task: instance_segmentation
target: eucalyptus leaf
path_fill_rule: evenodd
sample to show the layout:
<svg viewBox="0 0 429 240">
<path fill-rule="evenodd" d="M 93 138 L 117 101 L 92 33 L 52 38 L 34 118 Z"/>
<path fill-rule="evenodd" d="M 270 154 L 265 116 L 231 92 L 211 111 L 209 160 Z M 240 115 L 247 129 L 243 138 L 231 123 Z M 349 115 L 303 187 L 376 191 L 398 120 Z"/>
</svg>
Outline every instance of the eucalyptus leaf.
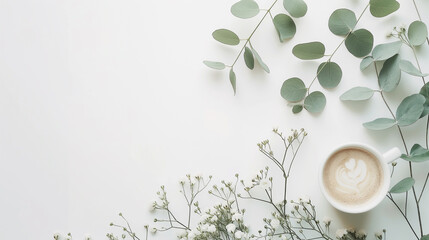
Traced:
<svg viewBox="0 0 429 240">
<path fill-rule="evenodd" d="M 240 43 L 240 39 L 239 38 L 235 33 L 230 30 L 226 29 L 216 29 L 212 34 L 213 38 L 218 41 L 224 44 L 229 45 L 237 45 Z"/>
<path fill-rule="evenodd" d="M 425 97 L 426 101 L 424 105 L 424 110 L 421 116 L 419 117 L 421 118 L 429 114 L 429 83 L 426 83 L 421 89 L 419 93 Z"/>
<path fill-rule="evenodd" d="M 309 112 L 313 113 L 317 113 L 322 112 L 325 107 L 326 103 L 326 98 L 323 93 L 319 91 L 316 91 L 311 93 L 305 98 L 304 103 L 304 108 Z"/>
<path fill-rule="evenodd" d="M 411 23 L 408 29 L 408 36 L 410 44 L 414 46 L 418 46 L 423 44 L 428 36 L 428 32 L 426 24 L 420 21 L 413 21 L 415 22 Z"/>
<path fill-rule="evenodd" d="M 399 67 L 399 65 L 400 59 L 398 54 L 397 54 L 385 61 L 379 75 L 379 84 L 382 90 L 386 92 L 390 92 L 394 90 L 398 85 L 400 81 L 401 75 L 401 71 Z"/>
<path fill-rule="evenodd" d="M 206 60 L 202 62 L 207 66 L 207 67 L 218 70 L 222 70 L 225 69 L 225 64 L 221 62 L 209 61 Z"/>
<path fill-rule="evenodd" d="M 255 58 L 261 67 L 263 68 L 266 73 L 270 73 L 270 71 L 269 67 L 265 64 L 260 56 L 257 52 L 252 46 L 251 49 Z"/>
<path fill-rule="evenodd" d="M 251 49 L 249 49 L 246 45 L 245 50 L 243 55 L 245 62 L 246 66 L 250 69 L 253 70 L 254 68 L 254 57 L 252 52 Z"/>
<path fill-rule="evenodd" d="M 420 94 L 413 94 L 413 95 L 406 97 L 400 104 L 397 109 L 396 113 L 396 117 L 399 126 L 407 126 L 412 124 L 417 121 L 420 117 L 424 109 L 424 104 L 426 100 L 424 96 Z"/>
<path fill-rule="evenodd" d="M 336 9 L 331 15 L 328 22 L 328 26 L 331 32 L 336 35 L 344 36 L 348 34 L 349 32 L 353 30 L 357 22 L 355 13 L 352 11 L 348 9 Z"/>
<path fill-rule="evenodd" d="M 402 193 L 406 192 L 412 188 L 415 183 L 415 181 L 413 178 L 409 177 L 403 179 L 391 188 L 389 192 L 392 193 Z"/>
<path fill-rule="evenodd" d="M 384 17 L 398 10 L 400 6 L 400 4 L 395 0 L 370 0 L 370 10 L 371 14 L 375 17 Z"/>
<path fill-rule="evenodd" d="M 411 149 L 410 154 L 409 156 L 405 155 L 402 155 L 401 158 L 403 158 L 405 160 L 413 162 L 421 162 L 429 160 L 429 150 L 425 148 L 418 144 L 414 144 L 412 148 Z"/>
<path fill-rule="evenodd" d="M 406 60 L 400 60 L 399 66 L 401 70 L 411 75 L 419 77 L 424 77 L 429 75 L 429 74 L 425 74 L 421 73 L 419 69 L 418 69 L 410 62 Z"/>
<path fill-rule="evenodd" d="M 239 18 L 246 19 L 251 18 L 255 16 L 259 13 L 260 10 L 258 4 L 253 0 L 241 0 L 233 5 L 232 5 L 231 9 L 231 13 L 235 16 Z"/>
<path fill-rule="evenodd" d="M 302 111 L 303 110 L 303 106 L 301 105 L 294 105 L 292 109 L 292 111 L 295 115 L 296 114 Z"/>
<path fill-rule="evenodd" d="M 236 77 L 235 73 L 231 67 L 229 74 L 230 83 L 231 83 L 234 93 L 235 96 L 236 93 Z"/>
<path fill-rule="evenodd" d="M 368 129 L 373 130 L 384 130 L 392 127 L 396 125 L 397 124 L 395 120 L 394 119 L 386 118 L 379 118 L 372 121 L 364 123 L 363 126 Z"/>
<path fill-rule="evenodd" d="M 354 31 L 348 35 L 345 41 L 345 43 L 346 47 L 351 54 L 358 58 L 363 57 L 370 53 L 372 49 L 374 39 L 372 33 L 365 29 L 359 29 L 355 31 Z"/>
<path fill-rule="evenodd" d="M 288 11 L 291 16 L 297 18 L 304 17 L 307 12 L 307 4 L 302 0 L 283 0 L 283 5 L 286 11 Z"/>
<path fill-rule="evenodd" d="M 390 58 L 396 54 L 398 54 L 400 49 L 402 45 L 402 42 L 400 41 L 397 41 L 389 43 L 381 44 L 380 44 L 374 47 L 373 51 L 372 52 L 372 56 L 374 59 L 374 61 L 383 61 Z"/>
<path fill-rule="evenodd" d="M 342 71 L 340 67 L 337 63 L 333 62 L 325 62 L 320 64 L 317 70 L 317 77 L 321 86 L 325 88 L 332 88 L 336 87 L 340 83 L 342 76 Z"/>
<path fill-rule="evenodd" d="M 274 17 L 273 22 L 279 36 L 280 41 L 283 42 L 284 40 L 292 38 L 295 35 L 296 31 L 296 27 L 295 23 L 291 17 L 285 14 L 279 14 Z"/>
<path fill-rule="evenodd" d="M 303 100 L 306 94 L 307 90 L 307 89 L 304 83 L 301 79 L 295 77 L 285 80 L 281 88 L 281 96 L 288 101 L 293 102 L 297 102 Z"/>
<path fill-rule="evenodd" d="M 372 56 L 368 56 L 364 58 L 363 58 L 360 64 L 360 69 L 363 70 L 364 70 L 370 65 L 374 62 L 374 60 Z"/>
<path fill-rule="evenodd" d="M 295 46 L 294 47 L 292 51 L 295 56 L 303 60 L 309 60 L 318 59 L 323 57 L 325 53 L 325 46 L 320 42 L 309 42 L 307 43 L 299 44 Z"/>
<path fill-rule="evenodd" d="M 428 235 L 424 235 L 420 240 L 429 240 L 429 233 Z"/>
<path fill-rule="evenodd" d="M 373 96 L 375 90 L 365 87 L 355 87 L 347 91 L 340 96 L 340 100 L 345 101 L 361 101 L 369 99 Z"/>
</svg>

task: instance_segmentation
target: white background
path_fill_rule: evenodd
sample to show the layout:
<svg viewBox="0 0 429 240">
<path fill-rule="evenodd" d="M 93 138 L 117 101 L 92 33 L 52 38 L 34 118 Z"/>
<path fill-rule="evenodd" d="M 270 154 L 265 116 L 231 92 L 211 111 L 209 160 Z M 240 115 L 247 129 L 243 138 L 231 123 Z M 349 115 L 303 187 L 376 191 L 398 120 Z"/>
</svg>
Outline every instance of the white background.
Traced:
<svg viewBox="0 0 429 240">
<path fill-rule="evenodd" d="M 307 0 L 309 7 L 306 17 L 296 20 L 297 34 L 291 41 L 280 43 L 270 19 L 265 19 L 251 41 L 271 70 L 271 74 L 265 74 L 258 65 L 252 72 L 246 68 L 241 57 L 235 68 L 237 76 L 237 95 L 233 96 L 226 71 L 217 72 L 202 65 L 204 59 L 223 61 L 230 65 L 240 49 L 216 43 L 210 35 L 217 28 L 231 28 L 242 38 L 246 39 L 263 14 L 249 20 L 236 19 L 228 10 L 235 1 L 219 0 L 146 1 L 142 0 L 46 0 L 42 1 L 0 0 L 0 239 L 51 239 L 54 232 L 73 232 L 75 239 L 82 239 L 88 232 L 95 239 L 104 239 L 106 233 L 115 230 L 108 227 L 111 221 L 121 223 L 117 213 L 124 212 L 138 233 L 157 216 L 148 212 L 160 185 L 166 185 L 172 202 L 179 210 L 184 202 L 179 194 L 178 180 L 188 173 L 213 174 L 215 184 L 222 179 L 232 179 L 236 172 L 246 180 L 270 162 L 259 153 L 255 143 L 268 138 L 276 141 L 270 129 L 277 127 L 286 132 L 291 128 L 304 128 L 309 132 L 293 171 L 289 194 L 292 200 L 304 195 L 310 197 L 317 206 L 321 216 L 329 216 L 335 220 L 334 228 L 354 226 L 371 234 L 386 227 L 390 239 L 410 239 L 411 232 L 393 205 L 386 198 L 375 210 L 359 215 L 347 215 L 335 211 L 322 197 L 317 184 L 317 168 L 324 156 L 337 145 L 352 141 L 365 142 L 383 152 L 394 146 L 403 148 L 396 129 L 379 132 L 368 131 L 360 124 L 378 117 L 388 117 L 389 113 L 378 95 L 366 103 L 341 103 L 337 97 L 353 86 L 377 87 L 373 66 L 363 73 L 359 69 L 360 60 L 354 57 L 342 46 L 333 59 L 343 67 L 343 81 L 335 90 L 324 90 L 328 104 L 322 114 L 310 114 L 305 111 L 297 115 L 291 114 L 291 108 L 279 93 L 284 80 L 297 75 L 308 84 L 314 77 L 319 61 L 301 61 L 292 56 L 291 48 L 298 43 L 321 40 L 330 54 L 343 39 L 330 33 L 326 23 L 333 10 L 344 7 L 352 9 L 358 15 L 365 7 L 367 1 L 349 0 L 322 1 Z M 410 1 L 401 1 L 401 9 L 392 16 L 378 20 L 366 12 L 358 26 L 373 31 L 376 44 L 391 41 L 384 36 L 395 26 L 410 23 L 418 17 Z M 421 86 L 421 79 L 404 74 L 399 89 L 386 97 L 395 109 L 403 97 L 418 91 Z M 425 120 L 420 120 L 416 125 L 404 129 L 409 148 L 417 142 L 423 145 Z M 429 47 L 425 45 L 418 50 L 422 66 L 428 73 Z M 425 163 L 415 167 L 416 180 L 422 183 L 429 165 Z M 400 163 L 393 182 L 407 176 L 407 166 Z M 416 0 L 426 23 L 429 2 Z M 429 233 L 429 207 L 424 208 L 425 233 Z M 261 218 L 252 219 L 254 232 L 261 227 Z M 274 14 L 284 12 L 280 1 L 273 10 Z M 403 47 L 402 52 L 406 58 L 414 62 L 408 49 Z M 259 1 L 261 8 L 268 8 L 272 1 Z M 428 205 L 428 193 L 422 197 L 422 205 Z M 164 234 L 158 239 L 172 239 L 173 234 Z M 316 83 L 313 89 L 317 91 L 321 87 Z M 278 172 L 273 171 L 275 178 L 281 177 Z M 410 217 L 415 220 L 413 208 Z"/>
</svg>

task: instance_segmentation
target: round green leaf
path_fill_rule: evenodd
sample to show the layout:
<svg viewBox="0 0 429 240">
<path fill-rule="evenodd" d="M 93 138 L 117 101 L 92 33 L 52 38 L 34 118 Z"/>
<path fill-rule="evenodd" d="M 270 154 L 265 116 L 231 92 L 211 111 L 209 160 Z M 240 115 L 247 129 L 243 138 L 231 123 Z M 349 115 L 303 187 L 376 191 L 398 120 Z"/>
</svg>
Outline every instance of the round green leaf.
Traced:
<svg viewBox="0 0 429 240">
<path fill-rule="evenodd" d="M 259 13 L 260 10 L 258 4 L 253 0 L 242 0 L 232 5 L 231 9 L 231 13 L 235 16 L 239 18 L 246 19 L 251 18 L 255 16 Z"/>
<path fill-rule="evenodd" d="M 284 40 L 292 38 L 295 35 L 296 31 L 296 26 L 292 18 L 285 14 L 279 14 L 274 17 L 273 22 L 278 33 L 281 42 L 285 41 Z"/>
<path fill-rule="evenodd" d="M 429 114 L 429 83 L 426 83 L 421 89 L 419 93 L 423 96 L 425 97 L 426 101 L 424 105 L 424 110 L 421 116 L 420 116 L 421 118 Z"/>
<path fill-rule="evenodd" d="M 364 58 L 363 58 L 360 64 L 360 67 L 361 71 L 365 70 L 366 68 L 374 62 L 374 60 L 372 56 L 368 56 Z"/>
<path fill-rule="evenodd" d="M 323 93 L 319 91 L 316 91 L 311 93 L 305 98 L 304 103 L 304 108 L 308 111 L 312 113 L 317 113 L 322 112 L 326 104 L 326 98 Z"/>
<path fill-rule="evenodd" d="M 354 12 L 348 9 L 336 9 L 331 15 L 329 19 L 328 24 L 330 30 L 333 34 L 343 36 L 347 35 L 349 32 L 353 30 L 357 22 L 356 17 Z"/>
<path fill-rule="evenodd" d="M 350 53 L 356 57 L 363 57 L 370 53 L 372 49 L 373 45 L 373 40 L 374 42 L 373 35 L 368 30 L 364 29 L 359 29 L 349 34 L 346 39 L 345 42 L 346 47 Z"/>
<path fill-rule="evenodd" d="M 424 109 L 424 104 L 426 100 L 424 96 L 420 94 L 414 94 L 412 95 L 407 97 L 402 101 L 398 107 L 396 112 L 396 116 L 398 123 L 399 126 L 407 126 L 412 124 L 417 121 L 420 117 Z"/>
<path fill-rule="evenodd" d="M 227 29 L 216 29 L 212 34 L 213 38 L 218 41 L 224 44 L 229 45 L 238 45 L 240 42 L 240 40 L 238 36 L 233 32 Z"/>
<path fill-rule="evenodd" d="M 229 76 L 230 82 L 234 92 L 234 96 L 236 93 L 236 76 L 232 68 L 231 67 L 229 74 Z"/>
<path fill-rule="evenodd" d="M 400 60 L 399 55 L 394 55 L 394 56 L 385 61 L 379 75 L 379 84 L 382 90 L 386 92 L 390 92 L 394 90 L 398 85 L 400 81 L 401 75 L 401 71 L 399 67 L 399 64 Z"/>
<path fill-rule="evenodd" d="M 379 118 L 372 121 L 364 123 L 363 126 L 368 129 L 373 130 L 383 130 L 387 129 L 396 125 L 396 121 L 394 119 L 386 118 Z"/>
<path fill-rule="evenodd" d="M 326 62 L 320 64 L 317 71 L 318 73 L 317 77 L 321 86 L 325 88 L 332 88 L 336 87 L 340 83 L 342 76 L 342 71 L 339 65 L 334 62 Z"/>
<path fill-rule="evenodd" d="M 295 115 L 296 114 L 302 111 L 303 107 L 302 105 L 294 105 L 292 109 L 292 111 Z"/>
<path fill-rule="evenodd" d="M 309 42 L 307 43 L 299 44 L 295 46 L 294 47 L 292 51 L 295 56 L 303 60 L 307 60 L 318 59 L 323 57 L 325 53 L 325 46 L 320 42 Z"/>
<path fill-rule="evenodd" d="M 390 58 L 396 54 L 398 54 L 401 47 L 402 43 L 401 41 L 397 41 L 393 42 L 384 44 L 380 44 L 374 47 L 373 51 L 372 52 L 372 56 L 374 59 L 374 61 L 383 61 Z"/>
<path fill-rule="evenodd" d="M 203 62 L 206 66 L 211 68 L 214 69 L 219 70 L 223 70 L 225 68 L 225 64 L 221 62 L 209 61 L 205 60 L 207 61 L 203 61 Z"/>
<path fill-rule="evenodd" d="M 373 96 L 374 92 L 374 90 L 366 87 L 355 87 L 347 91 L 340 96 L 340 100 L 345 101 L 360 101 L 369 99 Z"/>
<path fill-rule="evenodd" d="M 415 183 L 415 181 L 413 178 L 409 177 L 407 177 L 399 182 L 394 186 L 391 188 L 389 192 L 392 193 L 402 193 L 406 192 L 412 188 Z"/>
<path fill-rule="evenodd" d="M 408 36 L 410 44 L 415 45 L 413 46 L 418 46 L 423 44 L 428 36 L 428 32 L 427 27 L 424 22 L 418 21 L 414 21 L 414 22 L 410 24 L 408 31 Z"/>
<path fill-rule="evenodd" d="M 247 47 L 245 47 L 245 51 L 243 55 L 245 62 L 246 66 L 250 69 L 253 70 L 254 68 L 254 57 L 252 51 Z"/>
<path fill-rule="evenodd" d="M 307 7 L 306 3 L 302 0 L 283 0 L 283 5 L 286 10 L 287 11 L 288 11 L 291 16 L 297 18 L 303 17 L 306 13 L 307 11 Z"/>
<path fill-rule="evenodd" d="M 399 9 L 400 5 L 396 0 L 370 0 L 370 10 L 371 14 L 375 17 L 384 17 L 394 12 Z"/>
<path fill-rule="evenodd" d="M 252 46 L 251 49 L 255 58 L 261 67 L 263 68 L 266 73 L 270 73 L 270 71 L 269 67 L 265 64 L 260 56 L 257 52 Z"/>
<path fill-rule="evenodd" d="M 295 77 L 285 80 L 281 88 L 281 96 L 288 101 L 293 102 L 297 102 L 303 100 L 306 94 L 307 90 L 304 83 L 301 79 Z"/>
<path fill-rule="evenodd" d="M 400 60 L 399 66 L 401 70 L 411 75 L 420 77 L 424 77 L 429 75 L 429 74 L 425 74 L 421 73 L 419 69 L 418 69 L 410 62 L 406 60 Z"/>
<path fill-rule="evenodd" d="M 411 149 L 410 154 L 409 156 L 405 155 L 402 155 L 401 158 L 403 158 L 405 160 L 413 162 L 423 162 L 429 160 L 429 150 L 425 148 L 418 144 L 414 144 L 412 148 Z"/>
</svg>

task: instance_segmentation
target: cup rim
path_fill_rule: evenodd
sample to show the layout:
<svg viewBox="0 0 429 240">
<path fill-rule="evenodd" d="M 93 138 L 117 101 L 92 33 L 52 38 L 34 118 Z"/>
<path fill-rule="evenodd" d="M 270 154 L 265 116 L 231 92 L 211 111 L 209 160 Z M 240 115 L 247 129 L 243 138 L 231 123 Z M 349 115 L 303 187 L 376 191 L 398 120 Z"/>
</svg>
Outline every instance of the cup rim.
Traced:
<svg viewBox="0 0 429 240">
<path fill-rule="evenodd" d="M 390 184 L 390 177 L 388 165 L 381 153 L 372 147 L 366 144 L 357 142 L 352 142 L 340 145 L 331 150 L 328 155 L 324 158 L 319 167 L 319 185 L 323 195 L 328 202 L 335 208 L 343 212 L 355 214 L 362 213 L 366 212 L 376 207 L 384 198 L 388 191 Z M 323 180 L 323 170 L 325 165 L 327 161 L 332 155 L 341 150 L 348 148 L 359 148 L 368 151 L 374 155 L 380 163 L 382 167 L 383 175 L 383 184 L 377 196 L 374 197 L 374 200 L 360 206 L 353 206 L 341 204 L 328 194 Z"/>
</svg>

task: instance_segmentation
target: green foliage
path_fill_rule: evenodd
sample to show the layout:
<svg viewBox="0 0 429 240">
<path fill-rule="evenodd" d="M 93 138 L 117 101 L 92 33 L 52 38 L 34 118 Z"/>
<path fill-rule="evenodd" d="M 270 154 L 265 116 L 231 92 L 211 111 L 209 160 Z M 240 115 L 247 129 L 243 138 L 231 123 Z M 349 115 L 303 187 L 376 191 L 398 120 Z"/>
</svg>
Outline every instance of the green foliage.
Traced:
<svg viewBox="0 0 429 240">
<path fill-rule="evenodd" d="M 243 56 L 244 58 L 245 63 L 248 68 L 252 70 L 254 69 L 254 57 L 252 52 L 251 49 L 246 46 L 245 49 Z"/>
<path fill-rule="evenodd" d="M 281 96 L 286 100 L 292 102 L 298 102 L 304 99 L 307 92 L 307 89 L 304 83 L 301 79 L 295 77 L 285 80 L 284 82 L 281 89 Z"/>
<path fill-rule="evenodd" d="M 356 17 L 354 12 L 348 9 L 336 9 L 331 15 L 328 22 L 328 26 L 331 32 L 336 35 L 344 36 L 346 35 L 353 30 L 357 22 Z"/>
<path fill-rule="evenodd" d="M 342 71 L 340 67 L 337 63 L 333 62 L 325 62 L 320 64 L 317 70 L 318 74 L 317 77 L 321 86 L 325 88 L 332 88 L 336 87 L 340 83 L 342 76 Z"/>
<path fill-rule="evenodd" d="M 424 104 L 424 109 L 422 114 L 421 117 L 423 117 L 429 114 L 429 83 L 426 83 L 421 89 L 419 93 L 420 94 L 425 97 L 426 100 Z"/>
<path fill-rule="evenodd" d="M 346 47 L 351 54 L 358 58 L 363 57 L 370 53 L 372 49 L 374 39 L 372 33 L 365 29 L 358 29 L 358 30 L 351 32 L 347 37 L 345 41 L 345 43 Z"/>
<path fill-rule="evenodd" d="M 399 126 L 407 126 L 412 124 L 417 121 L 420 117 L 424 109 L 424 104 L 426 100 L 424 96 L 420 94 L 413 94 L 413 95 L 406 97 L 400 104 L 397 109 L 396 113 L 396 117 Z"/>
<path fill-rule="evenodd" d="M 382 90 L 386 92 L 390 92 L 394 90 L 398 85 L 400 81 L 401 75 L 401 71 L 399 67 L 399 64 L 400 60 L 399 55 L 394 55 L 394 56 L 385 61 L 379 75 L 379 84 Z"/>
<path fill-rule="evenodd" d="M 428 161 L 429 159 L 429 150 L 425 148 L 418 144 L 414 144 L 412 148 L 411 147 L 410 155 L 408 156 L 403 154 L 401 157 L 402 159 L 413 162 L 419 162 Z"/>
<path fill-rule="evenodd" d="M 230 30 L 226 29 L 216 29 L 212 34 L 213 38 L 218 41 L 224 44 L 229 45 L 237 45 L 240 43 L 240 39 L 239 38 L 235 33 Z"/>
<path fill-rule="evenodd" d="M 233 68 L 231 68 L 229 74 L 230 83 L 231 83 L 234 93 L 235 96 L 236 93 L 236 76 L 234 70 L 233 72 Z"/>
<path fill-rule="evenodd" d="M 292 109 L 292 111 L 295 115 L 296 114 L 302 111 L 303 110 L 303 106 L 301 105 L 294 105 Z"/>
<path fill-rule="evenodd" d="M 380 44 L 374 47 L 373 51 L 372 52 L 372 56 L 375 62 L 376 61 L 382 61 L 386 60 L 399 53 L 399 51 L 402 45 L 402 42 L 400 41 L 396 41 L 390 43 Z"/>
<path fill-rule="evenodd" d="M 307 7 L 306 3 L 302 0 L 283 0 L 283 5 L 286 10 L 287 11 L 288 11 L 291 16 L 297 18 L 304 17 L 307 12 Z"/>
<path fill-rule="evenodd" d="M 418 46 L 423 44 L 428 36 L 428 32 L 426 24 L 420 21 L 413 21 L 415 22 L 411 23 L 408 29 L 408 35 L 409 43 L 414 46 Z"/>
<path fill-rule="evenodd" d="M 428 235 L 424 235 L 420 240 L 429 240 L 429 233 Z"/>
<path fill-rule="evenodd" d="M 246 19 L 251 18 L 257 15 L 259 15 L 258 14 L 260 10 L 258 4 L 253 0 L 241 0 L 233 5 L 232 5 L 231 9 L 231 13 L 235 16 L 239 18 Z"/>
<path fill-rule="evenodd" d="M 364 70 L 370 65 L 374 62 L 374 60 L 372 56 L 365 56 L 367 57 L 363 58 L 360 64 L 360 69 L 363 70 Z"/>
<path fill-rule="evenodd" d="M 225 64 L 221 62 L 209 61 L 205 60 L 207 61 L 203 61 L 203 62 L 207 67 L 218 70 L 222 70 L 225 69 Z"/>
<path fill-rule="evenodd" d="M 343 101 L 361 101 L 370 99 L 373 95 L 374 94 L 374 90 L 366 87 L 355 87 L 347 91 L 340 96 L 340 99 Z"/>
<path fill-rule="evenodd" d="M 256 50 L 251 46 L 251 49 L 255 58 L 259 64 L 263 69 L 266 73 L 270 73 L 270 69 L 269 68 L 264 62 Z"/>
<path fill-rule="evenodd" d="M 391 188 L 389 192 L 392 193 L 403 193 L 408 191 L 412 188 L 415 183 L 415 181 L 413 178 L 409 177 L 403 179 Z"/>
<path fill-rule="evenodd" d="M 291 17 L 285 14 L 279 14 L 274 17 L 273 22 L 279 36 L 280 41 L 283 42 L 283 41 L 291 38 L 295 36 L 296 31 L 296 27 L 295 23 Z"/>
<path fill-rule="evenodd" d="M 392 127 L 396 125 L 396 121 L 394 119 L 386 118 L 379 118 L 372 121 L 364 123 L 363 126 L 368 129 L 373 130 L 384 130 Z"/>
<path fill-rule="evenodd" d="M 400 6 L 400 4 L 395 0 L 370 0 L 370 10 L 371 14 L 375 17 L 384 17 L 398 10 Z"/>
<path fill-rule="evenodd" d="M 295 46 L 294 47 L 292 51 L 295 56 L 303 60 L 309 60 L 318 59 L 323 57 L 325 53 L 325 46 L 320 42 L 309 42 L 307 43 L 299 44 Z"/>
<path fill-rule="evenodd" d="M 304 103 L 304 108 L 309 112 L 313 113 L 317 113 L 322 112 L 325 107 L 326 103 L 326 98 L 323 93 L 319 91 L 316 91 L 311 93 L 305 98 Z"/>
<path fill-rule="evenodd" d="M 399 65 L 400 69 L 405 72 L 411 75 L 420 77 L 424 77 L 429 75 L 429 74 L 425 74 L 421 73 L 419 69 L 418 69 L 410 62 L 406 60 L 400 60 Z"/>
</svg>

